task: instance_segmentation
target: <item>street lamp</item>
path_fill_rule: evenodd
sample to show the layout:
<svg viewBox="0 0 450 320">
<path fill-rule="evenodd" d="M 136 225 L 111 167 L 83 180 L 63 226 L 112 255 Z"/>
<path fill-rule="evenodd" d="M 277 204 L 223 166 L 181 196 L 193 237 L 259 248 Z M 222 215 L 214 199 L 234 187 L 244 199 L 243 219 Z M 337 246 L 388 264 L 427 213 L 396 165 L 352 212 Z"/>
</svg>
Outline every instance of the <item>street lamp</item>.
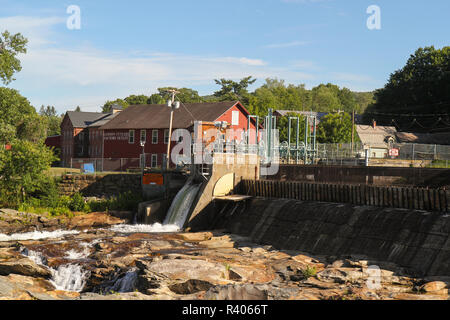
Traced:
<svg viewBox="0 0 450 320">
<path fill-rule="evenodd" d="M 170 164 L 170 153 L 171 141 L 173 122 L 173 113 L 175 109 L 179 109 L 180 105 L 180 102 L 178 101 L 175 102 L 175 94 L 180 92 L 175 90 L 171 90 L 168 92 L 172 92 L 172 99 L 167 101 L 167 106 L 172 109 L 171 110 L 169 127 L 169 131 L 168 144 L 166 158 L 166 170 L 169 170 Z"/>
<path fill-rule="evenodd" d="M 142 160 L 141 164 L 142 170 L 143 172 L 145 167 L 146 162 L 145 151 L 145 142 L 146 144 L 145 140 L 141 140 L 140 143 L 140 144 L 142 148 Z"/>
</svg>

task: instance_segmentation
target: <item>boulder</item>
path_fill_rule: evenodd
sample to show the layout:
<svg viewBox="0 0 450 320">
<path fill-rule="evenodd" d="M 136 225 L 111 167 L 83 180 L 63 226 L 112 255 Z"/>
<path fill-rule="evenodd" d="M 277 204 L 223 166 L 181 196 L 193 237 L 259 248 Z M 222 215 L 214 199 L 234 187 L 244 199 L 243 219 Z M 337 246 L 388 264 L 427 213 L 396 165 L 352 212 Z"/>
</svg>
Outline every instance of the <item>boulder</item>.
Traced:
<svg viewBox="0 0 450 320">
<path fill-rule="evenodd" d="M 184 295 L 190 294 L 202 291 L 206 291 L 212 287 L 214 285 L 209 282 L 201 280 L 193 279 L 192 279 L 185 282 L 181 283 L 174 284 L 169 286 L 169 289 L 173 292 L 177 294 Z"/>
<path fill-rule="evenodd" d="M 153 262 L 148 265 L 148 270 L 154 273 L 160 274 L 174 280 L 196 279 L 215 283 L 215 284 L 224 282 L 226 273 L 224 265 L 214 263 L 201 260 L 173 259 L 167 259 L 159 261 Z"/>
<path fill-rule="evenodd" d="M 446 283 L 441 281 L 432 281 L 434 282 L 429 282 L 420 287 L 420 291 L 427 293 L 436 294 L 448 295 L 448 291 Z"/>
<path fill-rule="evenodd" d="M 38 265 L 29 259 L 27 258 L 21 258 L 21 259 L 10 261 L 0 261 L 0 275 L 5 276 L 12 274 L 17 274 L 27 276 L 35 277 L 50 278 L 52 275 L 49 269 Z"/>
<path fill-rule="evenodd" d="M 205 293 L 204 298 L 207 300 L 267 300 L 268 296 L 267 291 L 259 289 L 252 285 L 227 285 L 225 286 L 216 286 L 211 288 Z"/>
</svg>

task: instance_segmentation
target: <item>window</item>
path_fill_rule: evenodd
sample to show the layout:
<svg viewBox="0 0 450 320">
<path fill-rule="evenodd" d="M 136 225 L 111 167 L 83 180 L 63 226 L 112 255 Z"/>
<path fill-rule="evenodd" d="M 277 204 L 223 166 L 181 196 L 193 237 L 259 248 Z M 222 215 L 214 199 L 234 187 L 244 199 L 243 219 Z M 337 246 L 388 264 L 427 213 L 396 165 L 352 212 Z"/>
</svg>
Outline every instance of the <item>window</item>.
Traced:
<svg viewBox="0 0 450 320">
<path fill-rule="evenodd" d="M 129 130 L 129 144 L 134 144 L 135 136 L 135 130 Z"/>
<path fill-rule="evenodd" d="M 157 144 L 158 142 L 158 130 L 152 130 L 152 144 Z"/>
<path fill-rule="evenodd" d="M 142 142 L 146 142 L 146 130 L 141 130 L 140 133 L 140 141 Z"/>
<path fill-rule="evenodd" d="M 156 168 L 158 165 L 158 158 L 157 156 L 159 155 L 155 154 L 152 154 L 151 157 L 151 166 L 152 168 Z"/>
<path fill-rule="evenodd" d="M 237 126 L 239 125 L 239 111 L 232 111 L 232 125 Z"/>
<path fill-rule="evenodd" d="M 164 143 L 167 144 L 168 144 L 169 140 L 169 131 L 170 130 L 166 129 L 164 131 Z"/>
</svg>

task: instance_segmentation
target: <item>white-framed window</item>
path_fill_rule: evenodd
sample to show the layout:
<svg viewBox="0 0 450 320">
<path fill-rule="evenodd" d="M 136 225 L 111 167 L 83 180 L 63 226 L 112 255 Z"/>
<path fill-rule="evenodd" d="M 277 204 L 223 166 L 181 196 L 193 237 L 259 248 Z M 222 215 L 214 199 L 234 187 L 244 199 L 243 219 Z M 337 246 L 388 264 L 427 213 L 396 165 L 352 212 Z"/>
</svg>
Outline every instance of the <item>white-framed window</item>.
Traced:
<svg viewBox="0 0 450 320">
<path fill-rule="evenodd" d="M 168 144 L 169 140 L 169 129 L 165 129 L 164 132 L 164 144 Z"/>
<path fill-rule="evenodd" d="M 232 111 L 232 125 L 237 126 L 239 125 L 239 111 Z"/>
<path fill-rule="evenodd" d="M 153 131 L 152 129 L 152 144 L 158 144 L 158 130 L 154 129 Z"/>
<path fill-rule="evenodd" d="M 146 130 L 140 130 L 140 141 L 142 142 L 146 142 Z"/>
<path fill-rule="evenodd" d="M 134 144 L 135 140 L 135 130 L 129 130 L 129 144 Z"/>
<path fill-rule="evenodd" d="M 158 155 L 156 154 L 152 154 L 151 157 L 151 167 L 154 168 L 158 167 Z"/>
</svg>

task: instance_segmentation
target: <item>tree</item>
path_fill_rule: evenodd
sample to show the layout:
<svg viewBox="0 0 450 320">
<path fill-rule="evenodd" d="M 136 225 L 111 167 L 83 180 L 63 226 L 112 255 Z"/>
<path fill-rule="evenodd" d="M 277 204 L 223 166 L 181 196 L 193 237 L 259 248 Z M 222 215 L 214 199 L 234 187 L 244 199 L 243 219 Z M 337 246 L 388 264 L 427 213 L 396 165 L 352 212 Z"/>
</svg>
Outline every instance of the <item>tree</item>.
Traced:
<svg viewBox="0 0 450 320">
<path fill-rule="evenodd" d="M 157 94 L 155 93 L 150 96 L 148 100 L 148 104 L 164 104 L 165 102 L 164 98 L 159 94 Z"/>
<path fill-rule="evenodd" d="M 38 144 L 23 140 L 17 139 L 11 142 L 11 150 L 0 149 L 0 175 L 3 179 L 0 179 L 0 199 L 4 204 L 9 205 L 16 206 L 28 198 L 34 193 L 44 188 L 47 183 L 49 178 L 44 172 L 50 168 L 51 163 L 57 159 L 51 150 L 42 144 Z"/>
<path fill-rule="evenodd" d="M 130 95 L 124 99 L 127 103 L 129 105 L 139 105 L 148 104 L 149 97 L 145 95 Z"/>
<path fill-rule="evenodd" d="M 351 143 L 352 133 L 352 121 L 351 116 L 347 113 L 333 113 L 329 114 L 322 119 L 318 126 L 317 133 L 317 139 L 319 143 Z M 357 139 L 354 140 L 357 141 Z"/>
<path fill-rule="evenodd" d="M 410 124 L 415 116 L 408 117 L 405 115 L 412 114 L 416 115 L 427 114 L 450 114 L 450 45 L 436 50 L 432 45 L 431 47 L 419 48 L 408 60 L 406 64 L 403 68 L 392 73 L 388 82 L 384 87 L 375 92 L 375 104 L 369 107 L 366 113 L 370 118 L 375 119 L 380 123 L 390 123 L 393 117 L 401 126 Z M 431 117 L 420 117 L 421 126 L 432 127 L 437 121 L 439 116 Z M 446 119 L 447 123 L 450 117 L 441 117 Z M 391 115 L 382 115 L 387 113 Z"/>
<path fill-rule="evenodd" d="M 47 129 L 46 136 L 50 136 L 59 135 L 61 134 L 61 131 L 60 126 L 63 118 L 57 115 L 57 112 L 55 108 L 56 107 L 50 106 L 45 107 L 42 105 L 39 112 L 39 115 L 45 119 Z"/>
<path fill-rule="evenodd" d="M 334 86 L 330 84 L 326 85 L 322 84 L 312 89 L 312 110 L 322 112 L 332 112 L 342 110 L 342 106 L 338 96 L 339 89 Z"/>
<path fill-rule="evenodd" d="M 10 88 L 0 87 L 0 143 L 6 143 L 16 138 L 28 140 L 35 140 L 41 131 L 33 133 L 31 137 L 29 135 L 30 133 L 27 129 L 36 121 L 41 122 L 35 110 L 26 98 L 21 95 L 18 91 Z"/>
<path fill-rule="evenodd" d="M 305 117 L 296 113 L 288 113 L 287 115 L 282 117 L 278 119 L 277 123 L 277 127 L 279 130 L 279 141 L 281 142 L 288 141 L 289 121 L 289 117 L 299 117 L 299 141 L 303 141 L 305 133 Z M 291 145 L 295 145 L 296 140 L 296 136 L 297 122 L 296 120 L 291 120 Z"/>
<path fill-rule="evenodd" d="M 166 101 L 171 99 L 171 93 L 167 90 L 177 90 L 179 93 L 176 95 L 177 99 L 183 103 L 196 103 L 203 102 L 203 101 L 202 97 L 198 94 L 198 92 L 192 89 L 186 88 L 165 87 L 163 88 L 158 88 L 158 93 L 160 97 L 161 97 L 163 102 L 161 103 L 165 103 L 168 102 Z"/>
<path fill-rule="evenodd" d="M 77 112 L 81 112 L 81 110 L 80 106 L 77 106 L 75 110 L 73 111 Z"/>
<path fill-rule="evenodd" d="M 238 100 L 247 105 L 249 101 L 248 86 L 254 83 L 258 79 L 252 79 L 252 76 L 249 76 L 242 79 L 238 82 L 231 80 L 223 79 L 223 78 L 219 80 L 215 79 L 215 83 L 221 86 L 220 90 L 215 92 L 214 96 L 218 97 L 220 101 L 231 101 Z"/>
<path fill-rule="evenodd" d="M 120 98 L 113 101 L 107 101 L 104 105 L 102 109 L 102 112 L 106 113 L 111 111 L 112 104 L 113 105 L 118 105 L 125 109 L 129 106 L 128 102 Z"/>
<path fill-rule="evenodd" d="M 11 81 L 15 80 L 13 77 L 14 73 L 21 71 L 22 67 L 20 61 L 16 56 L 20 53 L 27 53 L 26 45 L 28 40 L 19 33 L 12 35 L 7 31 L 4 31 L 0 36 L 0 78 L 5 85 L 9 84 Z"/>
</svg>

